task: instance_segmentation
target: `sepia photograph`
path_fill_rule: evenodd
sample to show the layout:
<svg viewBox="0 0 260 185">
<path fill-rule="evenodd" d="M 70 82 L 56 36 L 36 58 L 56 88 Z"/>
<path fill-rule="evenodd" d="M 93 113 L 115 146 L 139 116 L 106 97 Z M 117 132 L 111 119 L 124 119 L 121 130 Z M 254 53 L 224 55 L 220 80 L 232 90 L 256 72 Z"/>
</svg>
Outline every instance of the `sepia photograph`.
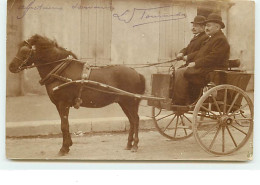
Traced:
<svg viewBox="0 0 260 185">
<path fill-rule="evenodd" d="M 248 0 L 79 0 L 7 0 L 6 49 L 6 122 L 5 127 L 6 139 L 5 146 L 7 159 L 16 160 L 41 160 L 128 161 L 132 162 L 139 161 L 249 161 L 253 160 L 255 45 L 255 2 Z"/>
</svg>

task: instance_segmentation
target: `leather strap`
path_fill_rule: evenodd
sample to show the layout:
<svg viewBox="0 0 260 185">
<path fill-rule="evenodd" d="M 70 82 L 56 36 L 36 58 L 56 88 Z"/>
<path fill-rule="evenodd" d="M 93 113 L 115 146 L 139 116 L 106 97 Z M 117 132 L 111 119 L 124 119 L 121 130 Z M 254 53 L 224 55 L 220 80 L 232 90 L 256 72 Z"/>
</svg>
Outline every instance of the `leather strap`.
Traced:
<svg viewBox="0 0 260 185">
<path fill-rule="evenodd" d="M 85 63 L 82 70 L 81 77 L 81 82 L 79 92 L 77 98 L 75 100 L 74 108 L 78 109 L 82 103 L 82 101 L 81 97 L 84 84 L 84 80 L 88 80 L 90 76 L 91 70 L 91 68 L 89 64 L 87 63 Z"/>
</svg>

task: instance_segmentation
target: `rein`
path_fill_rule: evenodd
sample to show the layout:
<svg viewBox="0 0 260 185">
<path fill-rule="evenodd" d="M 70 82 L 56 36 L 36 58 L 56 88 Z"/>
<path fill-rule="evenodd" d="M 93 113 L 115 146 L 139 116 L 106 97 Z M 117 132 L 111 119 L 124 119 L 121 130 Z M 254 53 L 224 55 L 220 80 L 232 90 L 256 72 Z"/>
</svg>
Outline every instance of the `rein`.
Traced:
<svg viewBox="0 0 260 185">
<path fill-rule="evenodd" d="M 66 58 L 55 61 L 47 63 L 41 64 L 36 65 L 34 64 L 27 66 L 22 67 L 20 68 L 21 70 L 28 69 L 36 67 L 39 67 L 48 65 L 61 62 L 66 61 L 64 60 L 72 59 L 76 61 L 84 63 L 82 61 L 76 60 L 72 58 L 71 57 L 70 55 Z"/>
<path fill-rule="evenodd" d="M 47 63 L 35 65 L 36 64 L 33 64 L 29 66 L 20 67 L 20 70 L 29 69 L 31 68 L 44 66 L 56 63 L 62 62 L 68 59 L 73 59 L 73 60 L 81 63 L 86 63 L 80 60 L 77 60 L 72 58 L 69 56 L 66 58 L 55 61 Z M 162 62 L 157 63 L 153 63 L 145 65 L 146 64 L 140 64 L 142 65 L 144 66 L 131 67 L 134 68 L 144 68 L 158 65 L 163 64 L 170 63 L 175 61 L 178 59 L 173 59 L 173 60 Z M 28 59 L 27 58 L 24 62 L 24 64 L 25 64 Z M 122 64 L 127 66 L 129 64 Z M 92 66 L 91 64 L 91 67 L 98 67 L 96 66 Z M 16 58 L 20 60 L 22 60 L 17 57 Z"/>
<path fill-rule="evenodd" d="M 134 68 L 142 68 L 154 66 L 162 64 L 169 63 L 176 61 L 178 59 L 174 59 L 172 60 L 163 62 L 148 64 L 143 66 L 133 67 Z"/>
</svg>

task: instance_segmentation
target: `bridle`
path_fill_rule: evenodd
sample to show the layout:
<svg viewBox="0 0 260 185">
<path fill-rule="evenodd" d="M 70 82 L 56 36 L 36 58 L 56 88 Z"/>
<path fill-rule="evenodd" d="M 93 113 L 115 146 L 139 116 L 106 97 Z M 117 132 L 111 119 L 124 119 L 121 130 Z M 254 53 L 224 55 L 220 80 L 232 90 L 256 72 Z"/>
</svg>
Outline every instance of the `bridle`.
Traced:
<svg viewBox="0 0 260 185">
<path fill-rule="evenodd" d="M 33 64 L 29 66 L 24 66 L 32 56 L 33 52 L 33 48 L 28 41 L 25 40 L 24 42 L 28 45 L 29 45 L 30 49 L 31 47 L 30 52 L 25 60 L 23 60 L 16 56 L 15 57 L 17 60 L 22 61 L 20 66 L 18 68 L 19 71 L 21 71 L 28 68 L 32 68 L 30 67 L 34 65 Z"/>
<path fill-rule="evenodd" d="M 21 71 L 25 69 L 29 69 L 31 68 L 44 66 L 52 64 L 57 63 L 64 61 L 66 61 L 68 59 L 72 59 L 74 58 L 70 55 L 66 58 L 51 62 L 42 64 L 35 65 L 34 62 L 30 65 L 26 66 L 24 66 L 32 56 L 32 55 L 34 51 L 33 45 L 32 47 L 31 44 L 26 40 L 23 41 L 31 48 L 30 51 L 30 52 L 25 60 L 23 60 L 16 56 L 14 57 L 18 60 L 23 62 L 21 64 L 18 68 L 19 71 Z"/>
</svg>

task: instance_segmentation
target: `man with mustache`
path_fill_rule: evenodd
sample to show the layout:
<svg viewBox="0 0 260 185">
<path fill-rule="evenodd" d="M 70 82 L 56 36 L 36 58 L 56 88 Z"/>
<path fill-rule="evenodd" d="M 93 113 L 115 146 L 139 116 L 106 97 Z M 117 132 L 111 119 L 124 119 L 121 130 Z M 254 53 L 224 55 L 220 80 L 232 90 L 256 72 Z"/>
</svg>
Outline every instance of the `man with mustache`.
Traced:
<svg viewBox="0 0 260 185">
<path fill-rule="evenodd" d="M 182 49 L 178 54 L 177 56 L 177 60 L 182 60 L 186 61 L 186 64 L 181 67 L 188 66 L 189 62 L 193 61 L 194 58 L 197 52 L 200 48 L 202 45 L 203 41 L 204 41 L 209 37 L 205 34 L 204 29 L 205 31 L 205 22 L 206 18 L 204 16 L 198 15 L 197 15 L 192 23 L 192 30 L 191 30 L 194 35 L 187 47 Z"/>
<path fill-rule="evenodd" d="M 193 103 L 194 97 L 189 97 L 189 90 L 193 87 L 195 87 L 195 90 L 204 86 L 208 83 L 208 73 L 217 69 L 222 69 L 227 67 L 227 61 L 229 57 L 230 51 L 230 47 L 226 37 L 221 30 L 221 29 L 225 28 L 225 24 L 222 22 L 222 18 L 217 14 L 212 13 L 208 17 L 205 22 L 206 26 L 205 28 L 205 32 L 208 36 L 207 40 L 203 42 L 203 46 L 200 49 L 196 54 L 192 62 L 189 63 L 187 67 L 179 69 L 175 71 L 175 82 L 173 98 L 173 104 L 180 105 L 185 105 Z M 195 93 L 196 95 L 199 93 Z"/>
</svg>

